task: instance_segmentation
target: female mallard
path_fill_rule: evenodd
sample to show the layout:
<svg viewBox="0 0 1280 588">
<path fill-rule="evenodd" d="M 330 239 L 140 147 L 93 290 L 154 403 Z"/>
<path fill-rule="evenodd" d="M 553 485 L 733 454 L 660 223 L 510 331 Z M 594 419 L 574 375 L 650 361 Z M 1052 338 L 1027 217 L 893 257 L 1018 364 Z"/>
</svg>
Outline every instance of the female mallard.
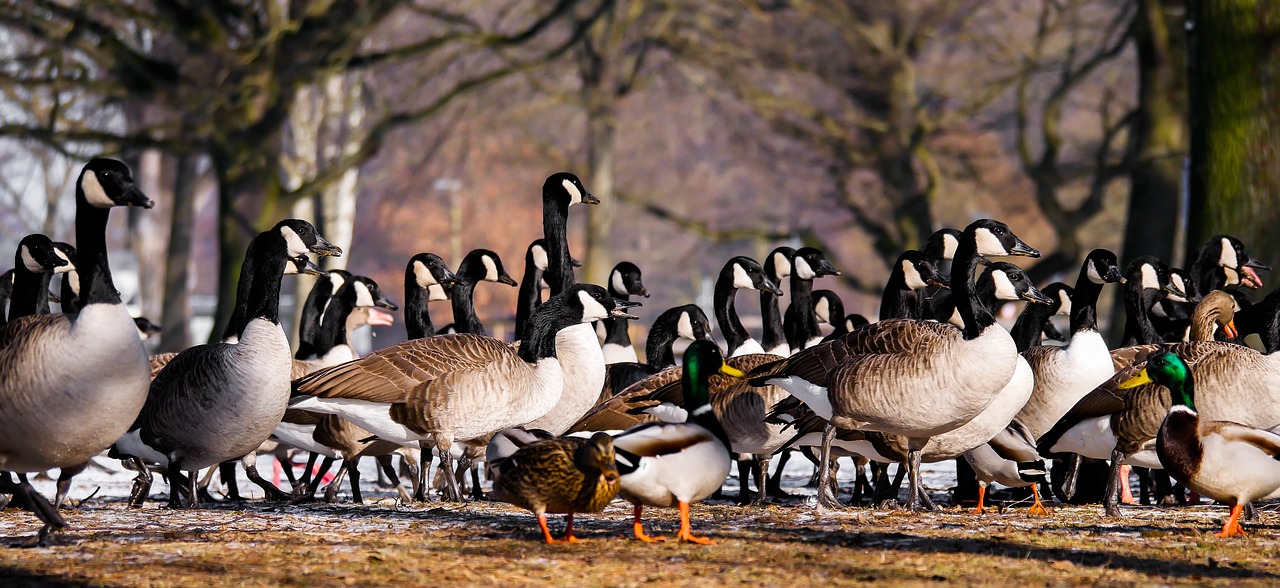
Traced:
<svg viewBox="0 0 1280 588">
<path fill-rule="evenodd" d="M 573 534 L 573 513 L 578 512 L 599 512 L 619 493 L 619 473 L 616 467 L 613 440 L 605 433 L 596 433 L 589 440 L 573 437 L 561 437 L 534 442 L 522 448 L 498 465 L 493 494 L 494 498 L 535 512 L 546 543 L 575 543 L 579 541 Z M 548 512 L 567 514 L 566 532 L 563 540 L 554 540 L 545 520 Z"/>
<path fill-rule="evenodd" d="M 1153 381 L 1172 390 L 1173 403 L 1160 428 L 1157 438 L 1157 455 L 1167 472 L 1194 492 L 1228 503 L 1231 507 L 1230 516 L 1216 537 L 1227 537 L 1246 534 L 1237 522 L 1244 507 L 1249 502 L 1274 496 L 1280 488 L 1280 435 L 1228 421 L 1201 421 L 1195 409 L 1193 378 L 1188 367 L 1179 356 L 1169 352 L 1163 352 L 1150 359 L 1142 371 L 1120 385 L 1123 390 Z"/>
<path fill-rule="evenodd" d="M 689 517 L 689 504 L 706 498 L 720 488 L 730 469 L 729 441 L 709 402 L 709 384 L 711 375 L 716 372 L 739 378 L 744 376 L 743 372 L 726 364 L 720 351 L 714 343 L 699 339 L 685 350 L 682 382 L 689 419 L 683 423 L 651 423 L 632 428 L 614 437 L 621 482 L 620 496 L 634 504 L 634 533 L 637 539 L 648 541 L 665 540 L 644 535 L 640 516 L 644 505 L 666 507 L 678 505 L 682 523 L 676 539 L 703 544 L 715 543 L 709 539 L 692 535 Z"/>
</svg>

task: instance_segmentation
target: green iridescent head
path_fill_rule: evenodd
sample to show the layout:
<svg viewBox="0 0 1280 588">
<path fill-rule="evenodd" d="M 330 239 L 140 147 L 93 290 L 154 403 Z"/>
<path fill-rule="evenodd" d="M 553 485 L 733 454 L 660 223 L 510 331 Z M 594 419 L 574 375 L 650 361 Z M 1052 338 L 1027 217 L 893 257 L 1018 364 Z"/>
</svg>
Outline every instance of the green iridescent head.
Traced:
<svg viewBox="0 0 1280 588">
<path fill-rule="evenodd" d="M 1174 353 L 1166 351 L 1151 357 L 1142 371 L 1137 375 L 1122 383 L 1119 387 L 1123 390 L 1152 382 L 1162 385 L 1170 389 L 1174 405 L 1182 405 L 1195 411 L 1192 378 L 1188 367 L 1183 360 Z"/>
<path fill-rule="evenodd" d="M 711 375 L 718 372 L 733 377 L 745 377 L 743 372 L 726 364 L 716 343 L 704 340 L 698 340 L 689 345 L 683 355 L 683 373 L 682 377 L 685 402 L 685 408 L 691 411 L 709 403 L 709 383 Z"/>
</svg>

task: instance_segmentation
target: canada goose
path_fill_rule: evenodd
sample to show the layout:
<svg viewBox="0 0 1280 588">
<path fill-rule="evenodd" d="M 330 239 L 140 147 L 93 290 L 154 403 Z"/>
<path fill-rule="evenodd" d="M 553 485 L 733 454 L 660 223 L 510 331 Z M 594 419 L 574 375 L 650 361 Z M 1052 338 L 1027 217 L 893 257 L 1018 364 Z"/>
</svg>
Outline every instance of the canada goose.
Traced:
<svg viewBox="0 0 1280 588">
<path fill-rule="evenodd" d="M 519 449 L 515 454 L 504 460 L 497 469 L 493 495 L 498 500 L 516 505 L 535 513 L 546 544 L 580 542 L 573 534 L 573 513 L 578 512 L 599 512 L 618 494 L 620 483 L 613 441 L 606 433 L 597 433 L 588 440 L 574 437 L 563 437 L 537 441 Z M 545 518 L 547 512 L 567 514 L 566 532 L 562 540 L 553 539 Z"/>
<path fill-rule="evenodd" d="M 406 266 L 404 287 L 405 291 L 405 322 L 408 339 L 417 339 L 436 335 L 429 313 L 428 304 L 433 301 L 447 300 L 450 287 L 458 283 L 458 278 L 438 255 L 430 253 L 419 253 L 412 257 Z"/>
<path fill-rule="evenodd" d="M 878 320 L 898 319 L 924 319 L 924 301 L 922 295 L 926 288 L 933 286 L 943 289 L 949 289 L 948 277 L 940 273 L 924 253 L 914 250 L 907 250 L 897 258 L 891 268 L 890 275 L 882 294 Z"/>
<path fill-rule="evenodd" d="M 1174 478 L 1199 494 L 1225 502 L 1231 506 L 1230 516 L 1216 537 L 1227 537 L 1245 534 L 1238 521 L 1246 504 L 1259 499 L 1276 497 L 1280 490 L 1280 436 L 1268 431 L 1229 421 L 1201 419 L 1196 409 L 1195 376 L 1179 356 L 1170 352 L 1162 352 L 1149 359 L 1141 372 L 1119 385 L 1123 390 L 1152 381 L 1168 388 L 1172 391 L 1172 404 L 1159 429 L 1155 447 L 1160 461 Z"/>
<path fill-rule="evenodd" d="M 67 260 L 60 256 L 52 241 L 47 236 L 40 234 L 31 234 L 24 237 L 19 243 L 15 257 L 10 303 L 5 322 L 11 322 L 21 317 L 45 314 L 49 314 L 49 279 L 56 273 L 65 273 L 72 268 Z"/>
<path fill-rule="evenodd" d="M 753 372 L 751 384 L 774 384 L 786 389 L 831 423 L 823 433 L 819 501 L 825 506 L 837 505 L 826 484 L 831 443 L 837 428 L 874 430 L 907 436 L 910 440 L 911 508 L 918 508 L 920 450 L 931 437 L 959 427 L 985 410 L 1014 375 L 1018 355 L 1011 337 L 978 300 L 972 281 L 979 256 L 1039 255 L 1001 222 L 987 219 L 972 222 L 964 231 L 954 262 L 950 285 L 965 325 L 961 330 L 947 324 L 898 318 L 868 325 L 834 341 L 813 347 Z"/>
<path fill-rule="evenodd" d="M 384 440 L 409 446 L 425 440 L 439 451 L 447 469 L 452 471 L 452 444 L 481 438 L 503 429 L 523 425 L 546 414 L 556 406 L 568 383 L 562 362 L 581 345 L 564 345 L 558 334 L 578 326 L 577 339 L 587 338 L 598 359 L 601 351 L 588 323 L 611 316 L 629 316 L 622 310 L 636 304 L 614 301 L 602 287 L 585 284 L 574 286 L 544 303 L 535 313 L 522 336 L 519 351 L 496 339 L 470 334 L 446 335 L 408 341 L 375 351 L 361 359 L 317 372 L 295 382 L 292 408 L 342 416 Z M 448 476 L 451 496 L 459 496 L 455 480 Z"/>
<path fill-rule="evenodd" d="M 606 364 L 605 382 L 598 403 L 621 392 L 636 382 L 664 370 L 672 368 L 676 365 L 674 344 L 679 337 L 691 341 L 710 339 L 712 329 L 709 319 L 697 305 L 689 304 L 669 309 L 658 316 L 651 327 L 646 342 L 646 363 L 631 362 Z"/>
<path fill-rule="evenodd" d="M 952 261 L 957 250 L 961 232 L 953 228 L 943 228 L 932 233 L 922 250 L 925 260 L 929 262 L 934 269 L 942 275 L 949 276 L 951 271 Z M 920 318 L 938 320 L 945 320 L 946 316 L 938 316 L 934 311 L 934 305 L 944 300 L 946 296 L 938 297 L 943 287 L 930 285 L 929 287 L 916 292 L 920 299 L 922 315 Z M 909 318 L 900 316 L 892 318 Z"/>
<path fill-rule="evenodd" d="M 3 328 L 6 321 L 7 309 L 8 302 L 12 294 L 14 270 L 10 269 L 0 275 L 0 328 Z"/>
<path fill-rule="evenodd" d="M 1270 293 L 1261 301 L 1241 309 L 1236 313 L 1235 322 L 1239 335 L 1243 343 L 1265 354 L 1270 354 L 1280 348 L 1280 287 Z"/>
<path fill-rule="evenodd" d="M 568 208 L 575 204 L 599 204 L 600 200 L 588 192 L 577 176 L 568 172 L 557 172 L 546 179 L 542 188 L 543 210 L 543 228 L 548 257 L 548 266 L 544 274 L 544 279 L 549 286 L 551 295 L 559 294 L 574 283 L 572 260 L 568 247 L 567 234 Z"/>
<path fill-rule="evenodd" d="M 1154 446 L 1160 422 L 1169 407 L 1169 391 L 1158 385 L 1125 388 L 1128 392 L 1118 392 L 1120 384 L 1141 370 L 1153 355 L 1163 350 L 1160 344 L 1126 348 L 1124 357 L 1133 358 L 1132 362 L 1077 402 L 1039 441 L 1040 452 L 1049 457 L 1072 453 L 1095 459 L 1107 459 L 1113 461 L 1104 498 L 1104 508 L 1109 516 L 1119 515 L 1118 494 L 1122 485 L 1121 465 L 1126 464 L 1147 468 L 1161 469 Z M 1234 299 L 1224 291 L 1215 291 L 1204 297 L 1193 315 L 1193 341 L 1213 343 L 1216 330 L 1235 331 L 1232 322 Z M 1197 349 L 1187 355 L 1194 364 L 1203 358 L 1203 350 Z M 1232 347 L 1242 350 L 1246 348 L 1227 344 L 1214 344 L 1226 346 L 1220 351 L 1231 353 Z M 1221 415 L 1222 399 L 1215 399 L 1214 412 Z M 1278 421 L 1265 426 L 1280 424 L 1280 413 L 1270 411 Z"/>
<path fill-rule="evenodd" d="M 58 302 L 61 312 L 65 314 L 74 314 L 78 312 L 79 304 L 78 300 L 80 285 L 80 278 L 75 268 L 78 258 L 75 248 L 69 244 L 61 242 L 54 242 L 54 246 L 57 250 L 59 256 L 66 260 L 69 268 L 62 276 L 59 287 Z"/>
<path fill-rule="evenodd" d="M 1042 335 L 1053 340 L 1066 341 L 1065 336 L 1058 332 L 1050 321 L 1050 317 L 1062 314 L 1071 315 L 1073 288 L 1060 282 L 1054 282 L 1040 290 L 1054 302 L 1048 305 L 1027 305 L 1019 316 L 1010 332 L 1020 353 L 1040 344 Z"/>
<path fill-rule="evenodd" d="M 309 222 L 290 218 L 253 238 L 246 252 L 235 306 L 243 308 L 245 324 L 235 344 L 219 343 L 192 347 L 179 353 L 154 377 L 142 412 L 127 432 L 114 445 L 113 455 L 130 460 L 140 470 L 129 503 L 139 507 L 149 492 L 151 477 L 145 461 L 166 467 L 171 484 L 170 505 L 177 507 L 180 484 L 185 484 L 190 506 L 196 506 L 195 471 L 224 461 L 249 455 L 265 441 L 282 418 L 289 396 L 292 367 L 289 344 L 279 323 L 280 282 L 290 259 L 311 252 L 323 255 L 341 255 L 341 250 L 325 241 Z"/>
<path fill-rule="evenodd" d="M 627 321 L 619 319 L 607 319 L 599 323 L 605 334 L 602 343 L 605 364 L 628 363 L 637 363 L 638 359 L 629 334 Z M 648 298 L 649 293 L 643 284 L 640 268 L 631 262 L 624 261 L 617 264 L 611 272 L 607 288 L 611 296 L 619 300 L 629 300 L 632 295 Z"/>
<path fill-rule="evenodd" d="M 711 375 L 716 372 L 732 377 L 743 377 L 744 373 L 726 364 L 717 346 L 710 341 L 700 340 L 691 344 L 685 353 L 681 381 L 689 418 L 685 423 L 651 423 L 632 428 L 615 436 L 613 440 L 620 474 L 620 495 L 635 505 L 633 529 L 636 538 L 647 542 L 664 540 L 644 535 L 641 519 L 643 506 L 679 507 L 681 520 L 677 540 L 706 544 L 715 542 L 692 534 L 689 518 L 689 505 L 709 496 L 721 487 L 730 467 L 729 441 L 709 403 L 708 386 Z"/>
<path fill-rule="evenodd" d="M 1131 261 L 1125 270 L 1126 284 L 1125 300 L 1126 322 L 1123 338 L 1123 346 L 1143 345 L 1161 342 L 1163 339 L 1151 321 L 1150 309 L 1167 294 L 1182 297 L 1186 294 L 1171 283 L 1168 266 L 1153 256 L 1141 256 Z"/>
<path fill-rule="evenodd" d="M 1191 314 L 1202 297 L 1189 273 L 1179 268 L 1170 267 L 1169 274 L 1171 289 L 1181 290 L 1185 295 L 1179 296 L 1168 294 L 1151 307 L 1151 320 L 1162 340 L 1169 341 L 1188 340 Z"/>
<path fill-rule="evenodd" d="M 305 347 L 300 346 L 295 355 L 293 378 L 301 377 L 314 371 L 356 359 L 356 352 L 349 342 L 350 333 L 363 326 L 390 326 L 394 320 L 391 315 L 378 309 L 398 310 L 397 306 L 384 295 L 376 282 L 365 276 L 351 275 L 340 287 L 332 293 L 317 326 L 312 331 L 313 342 Z"/>
<path fill-rule="evenodd" d="M 790 276 L 790 285 L 791 301 L 784 316 L 784 328 L 788 344 L 794 352 L 821 342 L 821 336 L 813 309 L 811 295 L 814 278 L 841 274 L 829 262 L 822 251 L 811 247 L 805 247 L 798 250 L 792 261 L 792 272 Z M 731 349 L 730 356 L 735 355 Z"/>
<path fill-rule="evenodd" d="M 1216 235 L 1207 240 L 1195 253 L 1190 269 L 1198 292 L 1208 292 L 1237 285 L 1256 290 L 1261 286 L 1261 280 L 1255 269 L 1270 270 L 1271 267 L 1256 260 L 1251 257 L 1240 240 L 1228 235 Z"/>
<path fill-rule="evenodd" d="M 1120 275 L 1115 254 L 1104 249 L 1095 249 L 1086 256 L 1074 285 L 1070 308 L 1071 328 L 1071 342 L 1065 346 L 1035 346 L 1023 353 L 1034 372 L 1034 390 L 1026 405 L 1017 415 L 1017 419 L 1037 438 L 1044 434 L 1080 399 L 1113 374 L 1110 352 L 1098 329 L 1096 304 L 1104 283 L 1124 283 L 1124 278 Z"/>
<path fill-rule="evenodd" d="M 823 337 L 824 341 L 847 333 L 849 329 L 844 319 L 845 315 L 843 301 L 834 291 L 824 289 L 812 291 L 815 317 L 820 324 L 826 324 L 832 326 L 832 331 Z"/>
<path fill-rule="evenodd" d="M 74 318 L 61 314 L 22 317 L 5 325 L 0 341 L 0 396 L 6 407 L 0 414 L 0 471 L 29 472 L 80 465 L 104 449 L 127 428 L 145 401 L 147 382 L 146 355 L 130 316 L 114 286 L 108 262 L 105 233 L 111 206 L 152 206 L 152 202 L 139 190 L 127 167 L 120 161 L 98 158 L 86 163 L 76 182 L 76 244 L 80 252 L 81 310 Z M 39 537 L 42 541 L 49 531 L 66 525 L 56 513 L 49 517 L 48 504 L 24 481 L 13 490 L 41 504 L 36 511 L 45 524 Z M 43 370 L 42 366 L 59 365 L 59 370 Z"/>
<path fill-rule="evenodd" d="M 1014 420 L 1007 428 L 990 441 L 964 453 L 964 458 L 974 473 L 979 485 L 978 501 L 973 514 L 984 514 L 986 489 L 991 483 L 996 482 L 1008 487 L 1031 487 L 1035 502 L 1028 510 L 1029 514 L 1049 514 L 1040 499 L 1037 484 L 1047 481 L 1047 472 L 1045 464 L 1036 451 L 1034 441 L 1027 430 Z"/>
<path fill-rule="evenodd" d="M 728 357 L 765 352 L 760 343 L 751 337 L 742 324 L 735 307 L 735 294 L 738 289 L 768 290 L 780 296 L 782 292 L 778 286 L 768 279 L 759 263 L 749 257 L 737 256 L 729 260 L 722 268 L 714 285 L 713 302 L 717 322 L 725 338 Z M 805 275 L 814 274 L 814 271 L 807 271 Z"/>
<path fill-rule="evenodd" d="M 763 325 L 763 335 L 761 341 L 765 353 L 786 357 L 791 354 L 791 347 L 787 344 L 782 315 L 778 302 L 780 295 L 768 290 L 760 290 L 761 318 Z M 763 264 L 765 276 L 776 285 L 780 287 L 791 274 L 792 264 L 796 251 L 792 247 L 780 246 L 769 253 Z"/>
<path fill-rule="evenodd" d="M 542 304 L 542 291 L 549 289 L 544 279 L 544 275 L 549 265 L 545 239 L 537 239 L 528 246 L 525 256 L 525 268 L 519 286 L 517 297 L 517 304 L 515 330 L 517 336 L 522 333 L 529 318 L 535 309 Z"/>
<path fill-rule="evenodd" d="M 452 306 L 454 322 L 453 326 L 454 332 L 485 335 L 486 331 L 475 313 L 474 304 L 474 291 L 477 284 L 482 281 L 500 283 L 516 287 L 516 282 L 503 268 L 501 260 L 496 253 L 486 249 L 474 249 L 465 256 L 456 273 L 457 282 L 449 288 L 448 294 Z"/>
<path fill-rule="evenodd" d="M 352 273 L 344 269 L 332 269 L 325 271 L 325 279 L 316 280 L 308 294 L 299 317 L 298 332 L 298 350 L 294 355 L 299 359 L 312 355 L 311 348 L 315 345 L 316 333 L 320 326 L 326 310 L 332 298 L 343 285 L 352 278 Z"/>
</svg>

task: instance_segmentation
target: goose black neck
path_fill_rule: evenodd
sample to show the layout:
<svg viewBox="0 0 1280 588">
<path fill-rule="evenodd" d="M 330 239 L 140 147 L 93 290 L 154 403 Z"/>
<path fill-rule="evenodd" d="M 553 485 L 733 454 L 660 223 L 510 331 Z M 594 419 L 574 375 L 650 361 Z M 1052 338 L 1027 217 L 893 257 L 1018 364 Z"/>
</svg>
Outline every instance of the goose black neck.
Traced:
<svg viewBox="0 0 1280 588">
<path fill-rule="evenodd" d="M 1070 327 L 1073 335 L 1088 330 L 1097 331 L 1097 302 L 1103 285 L 1097 283 L 1089 277 L 1089 270 L 1093 261 L 1087 260 L 1082 267 L 1071 295 Z"/>
<path fill-rule="evenodd" d="M 242 269 L 240 288 L 236 291 L 238 300 L 244 294 L 248 294 L 246 320 L 265 319 L 274 324 L 279 324 L 279 303 L 282 277 L 288 260 L 283 252 L 287 250 L 287 245 L 281 235 L 275 231 L 268 231 L 250 243 Z M 244 283 L 246 275 L 252 276 L 248 284 Z"/>
<path fill-rule="evenodd" d="M 482 335 L 486 334 L 484 327 L 475 312 L 473 297 L 477 283 L 469 277 L 464 277 L 460 270 L 459 275 L 459 282 L 452 287 L 450 295 L 455 332 Z"/>
<path fill-rule="evenodd" d="M 892 273 L 883 293 L 879 313 L 879 320 L 885 320 L 899 318 L 921 319 L 922 299 L 924 292 L 917 292 L 911 289 L 907 285 L 899 262 Z"/>
<path fill-rule="evenodd" d="M 27 269 L 20 257 L 16 262 L 13 274 L 13 287 L 10 300 L 7 320 L 11 321 L 22 317 L 49 313 L 48 287 L 52 276 L 51 272 L 34 273 Z"/>
<path fill-rule="evenodd" d="M 1236 313 L 1234 321 L 1242 337 L 1251 334 L 1256 334 L 1261 340 L 1265 351 L 1268 355 L 1280 348 L 1280 288 L 1269 293 L 1263 300 L 1257 303 L 1243 308 Z"/>
<path fill-rule="evenodd" d="M 518 356 L 527 363 L 534 363 L 540 359 L 556 357 L 556 337 L 559 331 L 582 322 L 580 315 L 575 315 L 565 302 L 564 294 L 551 297 L 534 312 L 521 335 L 521 340 Z"/>
<path fill-rule="evenodd" d="M 659 316 L 650 329 L 646 343 L 646 364 L 658 370 L 676 366 L 673 345 L 678 336 L 678 323 L 681 312 L 677 311 L 669 315 L 665 313 Z"/>
<path fill-rule="evenodd" d="M 297 358 L 308 357 L 302 354 L 305 348 L 314 347 L 317 342 L 317 332 L 323 320 L 326 306 L 334 295 L 332 277 L 326 275 L 317 280 L 308 294 L 299 319 L 299 346 Z"/>
<path fill-rule="evenodd" d="M 75 232 L 80 282 L 80 295 L 78 308 L 97 303 L 116 304 L 121 302 L 119 295 L 113 283 L 107 257 L 106 240 L 106 230 L 109 217 L 109 209 L 94 207 L 88 203 L 81 187 L 84 173 L 95 173 L 87 170 L 81 174 L 81 180 L 77 182 L 77 204 Z"/>
<path fill-rule="evenodd" d="M 731 273 L 722 272 L 714 287 L 713 300 L 717 322 L 723 333 L 730 354 L 748 340 L 750 337 L 736 312 L 735 301 L 736 288 Z"/>
<path fill-rule="evenodd" d="M 833 329 L 831 334 L 843 334 L 848 331 L 845 319 L 845 313 L 842 301 L 836 297 L 827 297 L 828 311 L 828 320 Z"/>
<path fill-rule="evenodd" d="M 355 307 L 355 290 L 347 285 L 337 291 L 330 299 L 329 303 L 313 333 L 313 340 L 308 344 L 300 344 L 295 358 L 304 359 L 312 356 L 322 357 L 328 353 L 334 348 L 348 343 L 346 324 L 347 319 Z"/>
<path fill-rule="evenodd" d="M 606 335 L 604 343 L 617 345 L 623 347 L 629 347 L 633 345 L 629 332 L 627 319 L 603 319 L 603 323 L 606 333 Z M 630 296 L 626 293 L 615 293 L 611 287 L 610 290 L 611 295 L 615 300 L 630 301 Z M 653 365 L 650 360 L 650 365 Z"/>
<path fill-rule="evenodd" d="M 545 273 L 545 280 L 549 286 L 551 295 L 557 295 L 575 283 L 567 237 L 568 204 L 560 201 L 555 194 L 546 191 L 554 188 L 544 188 L 543 201 L 543 226 L 548 258 L 548 267 Z"/>
<path fill-rule="evenodd" d="M 790 290 L 792 298 L 787 310 L 784 323 L 784 329 L 787 337 L 787 341 L 792 350 L 803 349 L 808 341 L 820 333 L 819 327 L 812 303 L 812 279 L 801 278 L 794 270 L 790 277 Z"/>
<path fill-rule="evenodd" d="M 1164 296 L 1160 291 L 1143 287 L 1139 280 L 1130 279 L 1126 289 L 1125 304 L 1127 318 L 1124 337 L 1124 346 L 1154 344 L 1162 342 L 1162 338 L 1152 322 L 1150 316 L 1150 311 L 1154 304 Z"/>
<path fill-rule="evenodd" d="M 956 309 L 960 315 L 964 325 L 962 329 L 965 340 L 975 339 L 988 327 L 995 323 L 994 317 L 983 305 L 976 294 L 973 282 L 978 259 L 976 240 L 972 232 L 966 231 L 958 246 L 953 262 L 951 278 L 951 290 Z"/>
<path fill-rule="evenodd" d="M 62 274 L 59 297 L 61 298 L 60 306 L 63 314 L 72 314 L 78 311 L 80 306 L 78 291 L 80 277 L 75 269 Z"/>
<path fill-rule="evenodd" d="M 1015 323 L 1011 331 L 1011 335 L 1014 340 L 1019 353 L 1040 344 L 1042 332 L 1045 324 L 1050 318 L 1054 312 L 1053 305 L 1039 304 L 1027 304 Z"/>
<path fill-rule="evenodd" d="M 541 283 L 544 278 L 544 272 L 537 268 L 530 256 L 527 255 L 524 274 L 519 285 L 515 328 L 517 333 L 522 333 L 525 325 L 532 314 L 541 304 Z"/>
<path fill-rule="evenodd" d="M 406 271 L 405 285 L 405 319 L 407 336 L 411 339 L 418 339 L 433 336 L 436 332 L 430 317 L 428 306 L 430 293 L 428 288 L 423 288 L 418 285 L 413 271 Z"/>
<path fill-rule="evenodd" d="M 778 296 L 767 290 L 760 290 L 760 304 L 763 327 L 763 347 L 767 350 L 774 349 L 786 343 L 786 338 L 781 311 L 778 300 Z"/>
</svg>

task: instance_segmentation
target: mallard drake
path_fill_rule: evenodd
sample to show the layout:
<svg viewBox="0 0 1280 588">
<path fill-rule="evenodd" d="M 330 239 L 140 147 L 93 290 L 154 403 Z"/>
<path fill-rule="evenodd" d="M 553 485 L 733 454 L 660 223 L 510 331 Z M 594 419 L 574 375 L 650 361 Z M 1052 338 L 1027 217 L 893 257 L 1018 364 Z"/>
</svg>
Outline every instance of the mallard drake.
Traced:
<svg viewBox="0 0 1280 588">
<path fill-rule="evenodd" d="M 1245 534 L 1238 521 L 1245 505 L 1252 501 L 1272 497 L 1280 490 L 1280 435 L 1228 421 L 1201 421 L 1195 407 L 1194 379 L 1186 363 L 1175 353 L 1163 352 L 1151 358 L 1139 373 L 1121 384 L 1119 388 L 1128 389 L 1153 381 L 1172 390 L 1172 405 L 1160 427 L 1157 439 L 1157 453 L 1160 461 L 1174 478 L 1199 494 L 1227 503 L 1232 507 L 1230 515 L 1217 537 L 1227 537 Z"/>
<path fill-rule="evenodd" d="M 619 472 L 615 462 L 614 441 L 605 433 L 596 433 L 588 440 L 575 437 L 561 437 L 538 441 L 525 446 L 498 465 L 493 494 L 494 498 L 529 510 L 535 513 L 545 541 L 549 544 L 580 542 L 573 534 L 573 515 L 577 512 L 599 512 L 619 493 Z M 548 512 L 566 514 L 566 531 L 563 540 L 553 539 L 545 518 Z"/>
<path fill-rule="evenodd" d="M 720 488 L 730 469 L 729 441 L 709 402 L 709 384 L 711 375 L 717 372 L 741 379 L 743 372 L 726 364 L 719 349 L 714 343 L 699 339 L 686 349 L 683 360 L 682 382 L 689 419 L 683 423 L 654 423 L 637 426 L 614 437 L 621 483 L 620 495 L 635 505 L 633 530 L 636 538 L 646 542 L 665 540 L 644 534 L 641 519 L 643 506 L 680 507 L 681 525 L 676 539 L 702 544 L 713 544 L 713 540 L 692 535 L 689 517 L 689 504 L 706 498 Z"/>
</svg>

